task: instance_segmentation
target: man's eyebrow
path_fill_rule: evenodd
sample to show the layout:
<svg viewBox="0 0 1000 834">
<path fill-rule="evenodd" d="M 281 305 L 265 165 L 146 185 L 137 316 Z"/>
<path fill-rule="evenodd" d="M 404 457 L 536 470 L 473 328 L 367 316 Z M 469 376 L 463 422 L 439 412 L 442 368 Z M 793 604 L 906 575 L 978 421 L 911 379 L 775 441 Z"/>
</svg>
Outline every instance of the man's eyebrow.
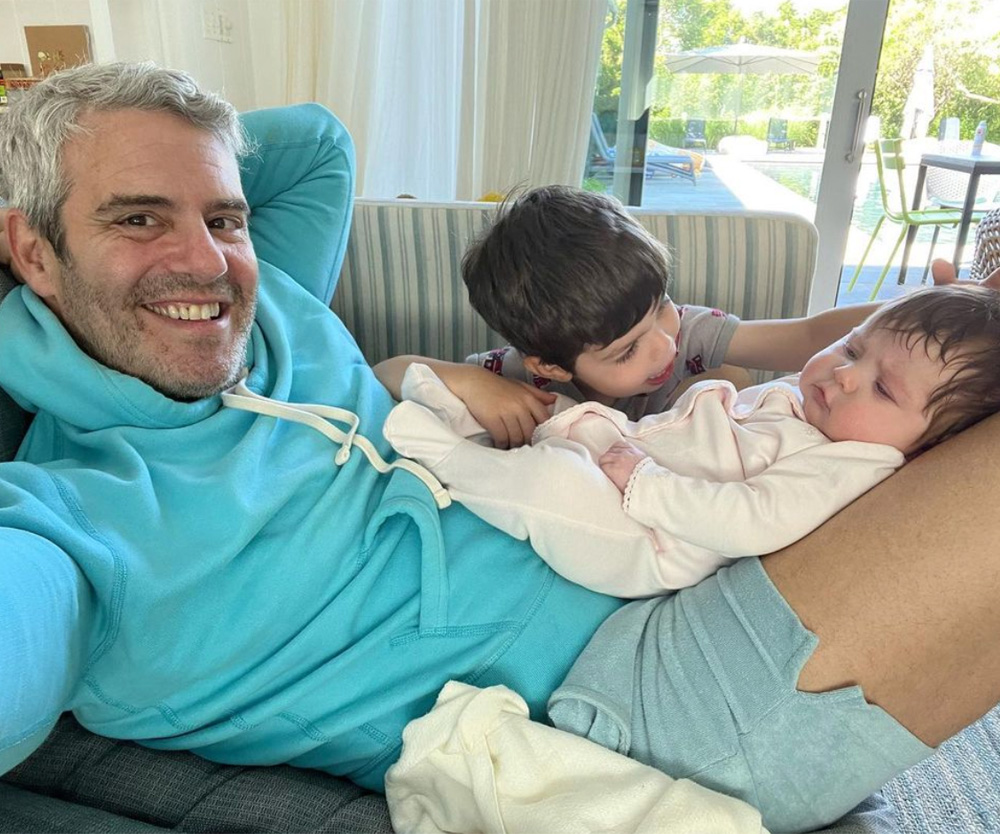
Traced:
<svg viewBox="0 0 1000 834">
<path fill-rule="evenodd" d="M 174 201 L 162 195 L 144 194 L 114 194 L 96 208 L 95 214 L 102 215 L 130 208 L 174 208 L 176 205 Z M 229 210 L 235 210 L 249 216 L 250 208 L 246 201 L 240 198 L 220 199 L 212 202 L 207 206 L 210 212 Z"/>
<path fill-rule="evenodd" d="M 141 194 L 112 194 L 109 198 L 99 205 L 95 211 L 96 214 L 106 214 L 126 208 L 151 207 L 171 208 L 175 205 L 173 201 L 161 195 Z"/>
<path fill-rule="evenodd" d="M 231 199 L 222 199 L 211 203 L 209 207 L 211 211 L 230 210 L 236 210 L 248 216 L 251 214 L 251 209 L 245 200 L 237 198 Z"/>
</svg>

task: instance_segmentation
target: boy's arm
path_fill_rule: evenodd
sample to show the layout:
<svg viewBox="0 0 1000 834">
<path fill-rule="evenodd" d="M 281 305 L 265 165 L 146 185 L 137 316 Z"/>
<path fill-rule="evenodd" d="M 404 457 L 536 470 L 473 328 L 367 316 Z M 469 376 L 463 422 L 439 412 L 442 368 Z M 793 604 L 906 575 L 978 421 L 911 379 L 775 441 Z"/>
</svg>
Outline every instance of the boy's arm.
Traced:
<svg viewBox="0 0 1000 834">
<path fill-rule="evenodd" d="M 757 369 L 789 372 L 801 370 L 811 356 L 839 339 L 864 320 L 879 307 L 879 302 L 831 309 L 808 317 L 793 319 L 759 320 L 741 321 L 737 327 L 725 355 L 726 363 Z"/>
<path fill-rule="evenodd" d="M 497 448 L 513 448 L 529 442 L 535 426 L 549 418 L 550 414 L 547 407 L 555 401 L 555 395 L 536 388 L 526 383 L 505 378 L 476 365 L 438 360 L 412 355 L 404 355 L 385 360 L 374 367 L 375 375 L 397 400 L 401 399 L 402 381 L 408 367 L 415 362 L 428 365 L 454 395 L 463 401 L 472 415 L 489 434 Z"/>
<path fill-rule="evenodd" d="M 791 372 L 800 370 L 811 356 L 839 339 L 864 320 L 879 307 L 879 302 L 830 309 L 809 317 L 781 320 L 740 321 L 725 354 L 725 363 L 756 369 Z M 954 268 L 945 262 L 935 260 L 934 284 L 938 286 L 957 282 Z M 979 283 L 1000 291 L 1000 268 Z"/>
<path fill-rule="evenodd" d="M 449 370 L 460 363 L 434 359 L 417 355 L 400 355 L 382 361 L 373 366 L 373 372 L 378 379 L 387 389 L 396 401 L 402 400 L 402 381 L 407 369 L 414 363 L 424 364 L 431 368 L 439 378 L 447 384 L 447 377 Z"/>
</svg>

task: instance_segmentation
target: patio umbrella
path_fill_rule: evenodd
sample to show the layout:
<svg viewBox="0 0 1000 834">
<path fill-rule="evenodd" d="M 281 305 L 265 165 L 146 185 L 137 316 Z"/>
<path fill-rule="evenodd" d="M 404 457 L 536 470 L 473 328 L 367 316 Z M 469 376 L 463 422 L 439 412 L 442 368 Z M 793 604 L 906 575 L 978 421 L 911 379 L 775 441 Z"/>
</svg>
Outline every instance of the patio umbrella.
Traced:
<svg viewBox="0 0 1000 834">
<path fill-rule="evenodd" d="M 821 57 L 818 53 L 746 43 L 739 43 L 691 50 L 666 56 L 665 61 L 666 68 L 674 73 L 739 74 L 739 81 L 734 129 L 737 130 L 742 100 L 742 78 L 745 73 L 810 74 L 816 71 Z"/>
</svg>

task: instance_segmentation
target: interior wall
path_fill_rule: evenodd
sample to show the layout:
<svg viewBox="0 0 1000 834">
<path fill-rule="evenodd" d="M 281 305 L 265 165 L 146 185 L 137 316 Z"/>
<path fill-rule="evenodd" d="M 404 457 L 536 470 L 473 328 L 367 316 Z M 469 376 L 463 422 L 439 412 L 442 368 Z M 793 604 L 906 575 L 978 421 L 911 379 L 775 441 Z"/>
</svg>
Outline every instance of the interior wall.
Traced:
<svg viewBox="0 0 1000 834">
<path fill-rule="evenodd" d="M 250 46 L 247 3 L 243 0 L 106 0 L 112 44 L 106 43 L 107 37 L 93 45 L 96 59 L 139 60 L 151 59 L 163 65 L 185 70 L 193 75 L 203 87 L 220 93 L 241 110 L 253 108 L 255 102 L 253 65 Z M 85 25 L 91 28 L 92 41 L 97 34 L 91 11 L 91 0 L 0 0 L 0 60 L 22 63 L 31 69 L 22 27 L 36 25 Z M 222 41 L 205 35 L 219 35 L 205 24 L 222 22 Z"/>
<path fill-rule="evenodd" d="M 108 0 L 117 60 L 151 59 L 162 65 L 187 71 L 204 87 L 219 93 L 241 110 L 251 109 L 254 99 L 252 61 L 250 52 L 246 3 L 242 0 Z M 212 28 L 221 25 L 223 40 L 216 39 L 220 33 Z"/>
<path fill-rule="evenodd" d="M 22 63 L 30 73 L 30 61 L 23 30 L 24 26 L 55 25 L 81 25 L 92 26 L 91 12 L 89 0 L 0 0 L 0 61 Z"/>
</svg>

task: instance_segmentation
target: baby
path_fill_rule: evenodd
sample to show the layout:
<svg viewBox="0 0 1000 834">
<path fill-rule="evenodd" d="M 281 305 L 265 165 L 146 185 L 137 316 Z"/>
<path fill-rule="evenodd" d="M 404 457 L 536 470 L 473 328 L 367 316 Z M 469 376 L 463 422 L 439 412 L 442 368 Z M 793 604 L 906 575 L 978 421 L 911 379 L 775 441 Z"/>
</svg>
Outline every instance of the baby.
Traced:
<svg viewBox="0 0 1000 834">
<path fill-rule="evenodd" d="M 652 596 L 695 583 L 736 558 L 776 551 L 803 536 L 915 456 L 1000 408 L 1000 293 L 982 286 L 956 286 L 919 291 L 886 304 L 850 333 L 810 358 L 800 375 L 738 391 L 725 380 L 696 383 L 669 411 L 632 421 L 624 414 L 598 402 L 573 403 L 562 397 L 553 406 L 554 416 L 536 428 L 530 445 L 509 452 L 480 445 L 488 437 L 466 407 L 425 365 L 411 365 L 402 382 L 404 401 L 391 413 L 384 432 L 399 453 L 425 464 L 447 487 L 452 497 L 495 526 L 519 538 L 530 538 L 534 548 L 559 574 L 595 590 L 626 597 Z"/>
</svg>

